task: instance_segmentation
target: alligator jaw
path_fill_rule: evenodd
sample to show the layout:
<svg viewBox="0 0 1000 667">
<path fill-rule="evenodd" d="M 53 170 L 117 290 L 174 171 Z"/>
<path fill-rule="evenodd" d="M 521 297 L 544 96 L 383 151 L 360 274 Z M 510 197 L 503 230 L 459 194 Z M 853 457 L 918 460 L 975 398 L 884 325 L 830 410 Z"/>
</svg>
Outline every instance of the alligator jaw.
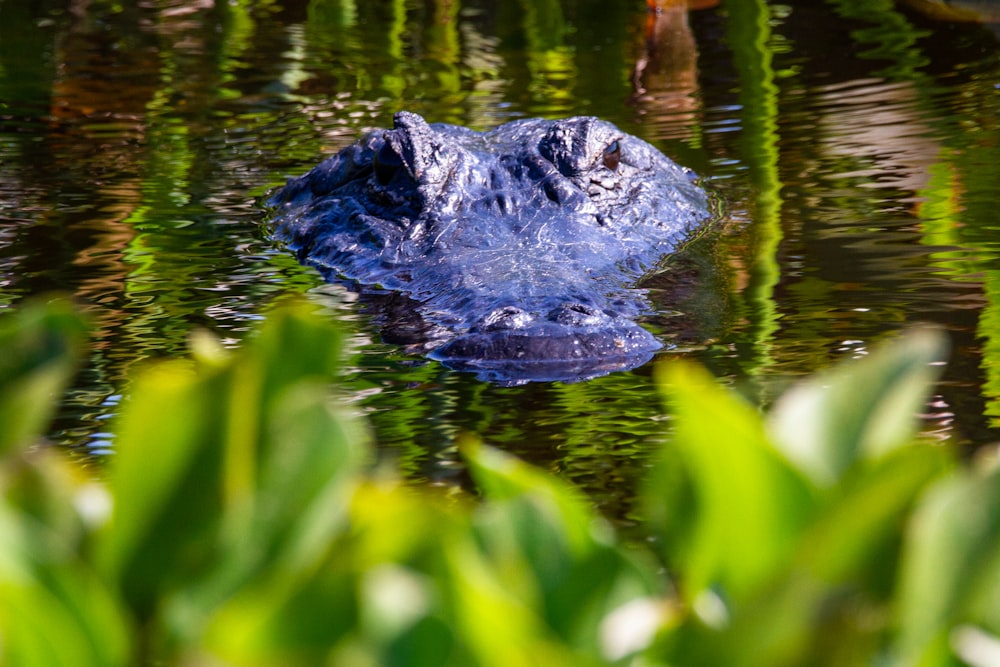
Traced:
<svg viewBox="0 0 1000 667">
<path fill-rule="evenodd" d="M 629 370 L 646 364 L 662 345 L 647 331 L 631 321 L 620 320 L 611 327 L 574 327 L 548 322 L 521 329 L 472 332 L 461 335 L 430 352 L 430 357 L 455 370 L 476 372 L 478 379 L 506 385 L 522 384 L 531 381 L 549 381 L 578 382 L 618 371 Z"/>
</svg>

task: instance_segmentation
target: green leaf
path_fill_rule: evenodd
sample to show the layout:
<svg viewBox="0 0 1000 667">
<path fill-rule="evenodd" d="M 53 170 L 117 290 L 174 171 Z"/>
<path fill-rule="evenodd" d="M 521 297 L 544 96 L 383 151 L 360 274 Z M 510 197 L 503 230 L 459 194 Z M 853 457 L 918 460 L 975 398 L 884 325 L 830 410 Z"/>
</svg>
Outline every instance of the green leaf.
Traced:
<svg viewBox="0 0 1000 667">
<path fill-rule="evenodd" d="M 101 562 L 107 574 L 119 581 L 125 595 L 145 620 L 171 595 L 181 600 L 170 612 L 177 633 L 194 632 L 204 615 L 242 581 L 284 559 L 283 567 L 304 566 L 324 549 L 331 522 L 339 515 L 337 489 L 354 471 L 367 450 L 367 439 L 347 416 L 327 406 L 329 378 L 341 358 L 341 336 L 329 322 L 309 312 L 314 309 L 302 305 L 275 311 L 257 334 L 238 352 L 228 357 L 203 340 L 196 344 L 196 363 L 173 362 L 151 367 L 135 381 L 131 398 L 124 404 L 117 426 L 116 450 L 108 480 L 116 502 L 114 519 L 101 544 Z"/>
<path fill-rule="evenodd" d="M 663 592 L 663 587 L 649 563 L 624 551 L 616 544 L 610 527 L 596 516 L 576 489 L 556 478 L 495 449 L 467 442 L 462 448 L 472 475 L 486 497 L 486 501 L 475 514 L 475 526 L 478 537 L 499 577 L 505 581 L 508 590 L 515 591 L 536 610 L 562 639 L 581 652 L 595 656 L 601 655 L 602 646 L 595 630 L 608 615 L 629 602 Z M 613 626 L 612 631 L 611 643 L 620 635 Z"/>
<path fill-rule="evenodd" d="M 946 352 L 946 340 L 934 329 L 918 329 L 889 344 L 880 346 L 866 359 L 839 364 L 828 370 L 817 374 L 786 392 L 775 404 L 770 414 L 769 431 L 776 445 L 817 485 L 826 486 L 833 485 L 855 461 L 874 458 L 906 443 L 913 437 L 917 426 L 916 416 L 923 407 Z"/>
<path fill-rule="evenodd" d="M 574 656 L 564 644 L 555 640 L 528 601 L 518 597 L 502 585 L 502 579 L 497 577 L 470 540 L 456 540 L 445 553 L 447 568 L 441 582 L 447 591 L 452 611 L 450 619 L 477 664 L 486 667 L 505 667 L 510 665 L 539 666 L 566 666 L 591 664 L 580 656 Z"/>
<path fill-rule="evenodd" d="M 929 655 L 941 655 L 959 624 L 993 635 L 1000 635 L 1000 467 L 993 463 L 988 468 L 958 472 L 935 485 L 923 498 L 914 514 L 906 536 L 897 592 L 898 642 L 899 651 L 909 664 L 932 664 Z"/>
<path fill-rule="evenodd" d="M 117 422 L 116 452 L 107 480 L 114 499 L 113 518 L 99 545 L 103 572 L 122 587 L 123 594 L 144 619 L 153 612 L 159 598 L 210 567 L 214 546 L 213 532 L 221 516 L 221 494 L 219 490 L 219 432 L 215 425 L 220 387 L 199 380 L 184 362 L 170 362 L 150 369 L 133 384 L 133 395 L 126 403 Z"/>
<path fill-rule="evenodd" d="M 0 318 L 0 429 L 0 454 L 15 447 L 22 447 L 33 443 L 48 425 L 61 393 L 72 376 L 85 345 L 86 326 L 67 301 L 58 300 L 48 303 L 34 302 Z"/>
<path fill-rule="evenodd" d="M 472 477 L 487 499 L 494 501 L 524 499 L 531 503 L 539 521 L 543 524 L 539 529 L 546 534 L 538 536 L 560 542 L 550 544 L 552 557 L 556 557 L 555 549 L 568 555 L 580 555 L 593 548 L 599 528 L 596 517 L 578 489 L 519 460 L 496 449 L 466 441 L 461 449 Z M 534 519 L 524 516 L 525 521 Z"/>
<path fill-rule="evenodd" d="M 682 596 L 689 604 L 710 587 L 719 584 L 734 601 L 751 594 L 788 562 L 802 528 L 817 508 L 817 498 L 809 482 L 766 439 L 762 419 L 755 409 L 717 384 L 704 370 L 684 363 L 673 363 L 663 367 L 659 380 L 675 420 L 675 432 L 650 476 L 653 481 L 642 492 L 643 503 L 651 517 L 656 517 L 669 564 L 677 573 Z M 675 502 L 663 507 L 663 497 Z"/>
<path fill-rule="evenodd" d="M 282 573 L 249 581 L 229 600 L 215 611 L 204 627 L 203 649 L 214 657 L 206 664 L 247 665 L 288 665 L 325 664 L 324 659 L 337 644 L 358 626 L 358 606 L 355 581 L 339 569 L 331 568 L 296 576 Z"/>
<path fill-rule="evenodd" d="M 948 454 L 941 448 L 922 446 L 896 449 L 874 465 L 845 480 L 818 508 L 816 516 L 800 531 L 794 557 L 753 595 L 731 606 L 728 620 L 712 633 L 701 631 L 688 638 L 683 663 L 699 664 L 756 665 L 824 664 L 832 645 L 841 649 L 878 646 L 881 626 L 870 619 L 885 616 L 880 607 L 891 588 L 896 563 L 900 528 L 921 488 L 947 468 Z M 851 623 L 857 617 L 868 620 Z"/>
<path fill-rule="evenodd" d="M 846 476 L 833 494 L 829 496 L 821 514 L 809 525 L 802 538 L 798 561 L 814 576 L 831 586 L 857 578 L 873 581 L 879 575 L 892 576 L 893 569 L 886 564 L 896 559 L 895 547 L 900 531 L 918 497 L 932 481 L 946 473 L 951 467 L 951 454 L 946 448 L 922 444 L 893 450 L 869 465 Z M 880 581 L 879 588 L 886 591 L 891 587 L 891 581 Z"/>
<path fill-rule="evenodd" d="M 323 540 L 326 559 L 303 569 L 277 567 L 260 573 L 220 607 L 210 620 L 204 645 L 225 664 L 316 664 L 328 653 L 333 664 L 449 664 L 447 658 L 455 652 L 457 622 L 451 616 L 445 623 L 448 593 L 446 553 L 462 535 L 469 536 L 468 515 L 461 504 L 445 504 L 436 496 L 403 486 L 397 479 L 383 479 L 358 486 L 344 508 L 349 511 L 349 523 L 337 523 L 337 531 Z"/>
<path fill-rule="evenodd" d="M 96 576 L 85 557 L 90 522 L 100 519 L 99 512 L 86 510 L 101 505 L 100 488 L 95 482 L 85 479 L 76 466 L 52 450 L 42 450 L 20 460 L 5 460 L 0 467 L 0 487 L 5 492 L 0 507 L 0 638 L 0 664 L 25 666 L 72 665 L 124 665 L 130 650 L 130 629 L 123 610 L 107 584 Z"/>
</svg>

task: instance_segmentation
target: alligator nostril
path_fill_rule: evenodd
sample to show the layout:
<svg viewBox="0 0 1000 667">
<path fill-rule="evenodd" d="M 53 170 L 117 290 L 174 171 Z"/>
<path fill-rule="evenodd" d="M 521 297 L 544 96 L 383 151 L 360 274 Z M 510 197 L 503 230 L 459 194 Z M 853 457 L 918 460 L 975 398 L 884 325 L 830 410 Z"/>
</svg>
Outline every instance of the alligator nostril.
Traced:
<svg viewBox="0 0 1000 667">
<path fill-rule="evenodd" d="M 505 306 L 494 310 L 487 315 L 483 320 L 480 329 L 483 331 L 493 331 L 525 328 L 533 319 L 532 314 L 522 309 L 512 306 Z"/>
<path fill-rule="evenodd" d="M 601 323 L 605 318 L 604 314 L 600 310 L 588 305 L 580 303 L 561 305 L 549 313 L 549 319 L 563 325 L 570 326 L 592 326 Z"/>
</svg>

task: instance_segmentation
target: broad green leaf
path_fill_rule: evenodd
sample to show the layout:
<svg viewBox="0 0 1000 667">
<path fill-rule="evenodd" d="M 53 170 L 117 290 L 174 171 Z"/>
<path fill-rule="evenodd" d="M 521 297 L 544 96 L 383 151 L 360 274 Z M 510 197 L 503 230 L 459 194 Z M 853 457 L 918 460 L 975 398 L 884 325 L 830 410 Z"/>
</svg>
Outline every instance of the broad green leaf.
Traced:
<svg viewBox="0 0 1000 667">
<path fill-rule="evenodd" d="M 281 406 L 288 392 L 304 382 L 327 384 L 343 359 L 343 337 L 338 328 L 315 313 L 315 307 L 304 303 L 291 303 L 273 312 L 270 317 L 233 359 L 220 359 L 220 354 L 203 342 L 199 347 L 203 352 L 199 358 L 208 369 L 215 366 L 227 369 L 229 374 L 227 390 L 216 409 L 219 421 L 224 424 L 225 454 L 223 488 L 227 506 L 233 506 L 250 500 L 261 476 L 269 475 L 266 459 L 273 455 L 282 455 L 283 443 L 274 440 L 268 430 L 283 414 Z M 314 396 L 326 397 L 329 392 L 327 387 L 314 386 Z"/>
<path fill-rule="evenodd" d="M 6 460 L 0 466 L 0 488 L 5 492 L 0 507 L 0 665 L 122 665 L 128 657 L 131 630 L 122 609 L 107 583 L 96 576 L 86 559 L 87 538 L 92 522 L 100 520 L 98 508 L 100 490 L 95 482 L 85 479 L 76 467 L 55 452 L 43 450 L 17 461 Z"/>
<path fill-rule="evenodd" d="M 759 665 L 826 664 L 827 644 L 844 648 L 862 645 L 870 650 L 878 644 L 879 626 L 870 621 L 854 624 L 837 620 L 858 615 L 878 616 L 887 591 L 891 589 L 900 529 L 919 491 L 947 467 L 948 456 L 943 449 L 924 446 L 898 449 L 839 486 L 836 493 L 826 497 L 815 518 L 804 526 L 798 538 L 796 552 L 788 564 L 774 572 L 773 578 L 740 604 L 731 606 L 729 618 L 716 633 L 699 632 L 689 644 L 685 662 L 696 664 Z"/>
<path fill-rule="evenodd" d="M 142 617 L 153 612 L 158 599 L 211 568 L 216 548 L 216 531 L 221 518 L 222 500 L 219 481 L 221 465 L 219 429 L 216 424 L 220 392 L 224 391 L 221 381 L 201 381 L 184 362 L 169 362 L 150 369 L 133 384 L 133 395 L 124 405 L 117 423 L 116 454 L 110 467 L 108 483 L 114 499 L 114 516 L 99 546 L 103 573 L 120 585 L 125 596 Z"/>
<path fill-rule="evenodd" d="M 446 552 L 447 568 L 441 582 L 446 588 L 452 611 L 450 619 L 477 665 L 485 667 L 506 667 L 510 665 L 549 667 L 597 664 L 597 660 L 586 660 L 584 656 L 575 654 L 553 636 L 533 608 L 504 588 L 470 540 L 455 541 Z"/>
<path fill-rule="evenodd" d="M 116 643 L 115 650 L 94 644 L 85 627 L 81 627 L 79 620 L 61 598 L 36 579 L 15 583 L 0 575 L 0 635 L 4 640 L 0 650 L 0 664 L 22 667 L 91 667 L 121 665 L 126 657 L 120 650 L 123 645 L 123 628 L 101 627 L 105 634 L 104 640 Z M 99 604 L 93 599 L 88 602 L 95 607 Z M 87 594 L 83 589 L 76 594 Z M 63 576 L 74 577 L 73 573 Z"/>
<path fill-rule="evenodd" d="M 345 528 L 350 497 L 359 481 L 359 467 L 367 457 L 367 434 L 330 404 L 325 384 L 304 381 L 296 385 L 274 407 L 274 417 L 265 423 L 263 436 L 270 441 L 255 458 L 254 467 L 258 472 L 252 492 L 226 508 L 212 572 L 173 597 L 166 612 L 179 635 L 196 636 L 211 611 L 244 586 L 258 579 L 288 574 L 287 585 L 293 587 L 309 577 L 328 553 L 331 543 Z"/>
<path fill-rule="evenodd" d="M 670 485 L 667 489 L 648 484 L 643 493 L 643 503 L 651 515 L 659 516 L 668 563 L 676 572 L 684 599 L 691 604 L 712 585 L 722 585 L 726 595 L 737 601 L 770 580 L 781 567 L 786 565 L 806 521 L 814 514 L 818 503 L 812 486 L 766 439 L 762 417 L 748 404 L 716 384 L 705 371 L 685 363 L 673 363 L 665 366 L 659 378 L 675 421 L 675 431 L 652 475 L 653 480 Z M 666 508 L 656 508 L 663 498 L 686 501 Z"/>
<path fill-rule="evenodd" d="M 223 470 L 226 522 L 225 529 L 230 554 L 246 564 L 254 562 L 298 568 L 317 558 L 344 513 L 346 498 L 360 467 L 368 458 L 368 435 L 355 418 L 333 406 L 328 383 L 341 362 L 343 337 L 332 324 L 310 312 L 311 307 L 300 305 L 273 313 L 269 321 L 230 367 L 227 394 L 219 410 L 226 414 L 225 455 Z"/>
<path fill-rule="evenodd" d="M 489 559 L 510 590 L 519 592 L 522 599 L 531 600 L 551 628 L 576 648 L 598 654 L 600 647 L 594 630 L 606 615 L 632 600 L 662 592 L 663 586 L 653 574 L 653 568 L 643 560 L 625 553 L 615 542 L 611 528 L 592 512 L 577 490 L 558 479 L 493 448 L 468 443 L 462 448 L 474 479 L 483 490 L 486 500 L 476 513 L 475 528 Z"/>
<path fill-rule="evenodd" d="M 341 568 L 329 568 L 294 576 L 286 572 L 248 582 L 210 617 L 203 628 L 202 650 L 213 657 L 206 664 L 261 666 L 307 665 L 324 664 L 327 654 L 355 631 L 359 622 L 359 613 L 355 579 Z"/>
<path fill-rule="evenodd" d="M 0 318 L 0 426 L 0 454 L 14 447 L 31 445 L 46 428 L 63 390 L 72 376 L 86 341 L 86 327 L 67 301 L 58 300 L 48 303 L 34 302 Z"/>
<path fill-rule="evenodd" d="M 228 664 L 290 664 L 315 661 L 329 651 L 335 664 L 447 664 L 446 657 L 454 652 L 454 620 L 445 623 L 447 551 L 462 532 L 469 533 L 468 516 L 464 508 L 444 505 L 438 497 L 405 487 L 395 479 L 382 479 L 358 486 L 349 503 L 350 521 L 324 540 L 326 560 L 299 570 L 278 567 L 252 580 L 218 610 L 209 625 L 205 646 Z M 403 658 L 389 662 L 387 656 L 403 651 Z"/>
<path fill-rule="evenodd" d="M 471 538 L 470 514 L 464 502 L 446 499 L 435 493 L 407 487 L 382 472 L 377 479 L 359 488 L 351 507 L 351 538 L 330 561 L 354 565 L 360 606 L 358 632 L 353 643 L 339 648 L 336 663 L 347 662 L 347 652 L 363 651 L 376 664 L 401 665 L 469 665 L 472 648 L 468 637 L 460 631 L 449 587 L 450 552 Z"/>
<path fill-rule="evenodd" d="M 23 521 L 30 521 L 51 536 L 63 552 L 77 552 L 87 548 L 91 531 L 103 524 L 108 518 L 111 500 L 104 486 L 90 477 L 92 473 L 67 457 L 58 448 L 44 447 L 11 454 L 0 460 L 0 489 L 3 493 L 3 502 L 22 517 Z"/>
<path fill-rule="evenodd" d="M 796 465 L 819 486 L 833 485 L 855 461 L 877 457 L 910 441 L 917 427 L 916 416 L 924 405 L 933 382 L 939 371 L 937 364 L 946 356 L 946 341 L 940 333 L 931 329 L 919 329 L 910 332 L 896 341 L 880 346 L 867 358 L 839 364 L 804 381 L 787 392 L 776 402 L 770 414 L 769 431 L 774 441 Z"/>
<path fill-rule="evenodd" d="M 301 381 L 288 389 L 283 396 L 275 397 L 263 434 L 264 445 L 257 464 L 258 473 L 252 502 L 242 508 L 242 514 L 232 510 L 231 515 L 239 515 L 240 529 L 232 546 L 240 550 L 255 544 L 262 565 L 298 570 L 312 565 L 323 555 L 330 541 L 343 526 L 349 499 L 370 456 L 368 433 L 354 417 L 335 407 L 330 397 L 327 382 Z"/>
<path fill-rule="evenodd" d="M 896 559 L 895 547 L 900 531 L 921 492 L 935 479 L 948 471 L 951 461 L 949 451 L 939 446 L 916 444 L 908 447 L 893 450 L 870 465 L 845 476 L 835 493 L 829 496 L 822 511 L 804 532 L 797 561 L 814 576 L 829 585 L 841 584 L 852 578 L 871 579 L 876 573 L 891 576 L 892 568 L 885 567 L 887 559 Z M 880 588 L 888 591 L 892 582 L 881 582 Z"/>
<path fill-rule="evenodd" d="M 910 664 L 933 664 L 928 655 L 936 653 L 940 656 L 961 623 L 987 634 L 1000 635 L 1000 466 L 993 463 L 987 468 L 959 472 L 933 486 L 922 499 L 913 516 L 905 539 L 896 600 L 899 629 L 898 650 Z"/>
<path fill-rule="evenodd" d="M 196 591 L 170 613 L 192 630 L 213 604 L 257 568 L 270 567 L 279 556 L 301 564 L 313 557 L 337 511 L 336 488 L 357 464 L 365 445 L 363 432 L 324 405 L 328 395 L 327 382 L 340 357 L 340 337 L 329 323 L 300 307 L 277 310 L 243 348 L 231 356 L 216 353 L 202 340 L 198 345 L 197 365 L 174 362 L 153 367 L 135 381 L 132 398 L 124 404 L 117 428 L 116 453 L 108 480 L 116 500 L 115 517 L 102 545 L 102 561 L 107 572 L 120 581 L 127 597 L 144 615 L 152 612 L 159 599 L 187 588 Z"/>
<path fill-rule="evenodd" d="M 549 532 L 540 536 L 561 542 L 559 549 L 573 555 L 580 555 L 592 549 L 601 528 L 597 519 L 579 490 L 499 450 L 471 442 L 465 442 L 462 447 L 462 452 L 474 480 L 488 500 L 497 502 L 514 498 L 528 501 L 538 516 L 530 518 L 525 515 L 525 520 L 539 519 L 544 525 L 539 529 Z"/>
</svg>

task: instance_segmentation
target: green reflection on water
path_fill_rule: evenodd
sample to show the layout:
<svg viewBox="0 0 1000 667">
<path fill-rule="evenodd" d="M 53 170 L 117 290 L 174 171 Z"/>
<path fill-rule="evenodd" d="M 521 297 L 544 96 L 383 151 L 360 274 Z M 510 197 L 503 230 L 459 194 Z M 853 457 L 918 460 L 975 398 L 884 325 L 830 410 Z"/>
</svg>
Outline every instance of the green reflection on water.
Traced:
<svg viewBox="0 0 1000 667">
<path fill-rule="evenodd" d="M 317 274 L 267 242 L 258 196 L 346 145 L 367 129 L 387 126 L 398 108 L 483 130 L 515 117 L 593 114 L 609 119 L 720 182 L 739 207 L 747 200 L 744 223 L 708 250 L 699 248 L 696 284 L 678 296 L 668 286 L 654 288 L 663 336 L 672 343 L 670 323 L 687 316 L 696 321 L 671 353 L 710 360 L 726 376 L 800 374 L 827 360 L 844 339 L 859 346 L 915 318 L 957 319 L 945 287 L 968 297 L 981 282 L 984 311 L 969 319 L 982 344 L 981 377 L 963 377 L 963 401 L 982 401 L 995 424 L 1000 410 L 1000 355 L 998 339 L 998 103 L 995 45 L 979 34 L 985 57 L 956 65 L 941 64 L 934 38 L 953 34 L 952 28 L 930 34 L 889 2 L 769 3 L 733 0 L 678 21 L 692 47 L 639 83 L 638 62 L 655 51 L 643 33 L 644 3 L 556 0 L 507 2 L 300 0 L 128 3 L 85 2 L 73 16 L 60 3 L 0 1 L 0 233 L 0 303 L 15 303 L 29 293 L 61 286 L 87 304 L 98 324 L 97 351 L 71 411 L 55 439 L 71 444 L 108 428 L 104 400 L 127 392 L 127 370 L 136 360 L 180 351 L 193 327 L 206 327 L 236 345 L 249 319 L 266 316 L 275 295 L 305 291 L 357 328 L 358 369 L 351 374 L 358 409 L 371 412 L 378 434 L 417 478 L 437 480 L 461 476 L 450 441 L 461 432 L 473 432 L 581 481 L 621 515 L 632 469 L 662 434 L 662 415 L 644 370 L 571 386 L 491 387 L 379 341 L 378 326 L 346 290 L 330 298 Z M 861 146 L 866 114 L 886 110 L 902 132 L 876 147 Z M 795 18 L 812 10 L 842 39 L 834 54 L 810 51 L 811 28 Z M 877 181 L 904 169 L 930 178 L 919 192 Z M 933 147 L 931 164 L 903 164 L 893 156 L 919 141 Z M 859 98 L 876 88 L 885 96 L 867 108 Z M 639 95 L 659 83 L 678 95 Z"/>
<path fill-rule="evenodd" d="M 750 325 L 747 332 L 750 348 L 747 370 L 751 374 L 761 374 L 772 362 L 772 339 L 779 326 L 779 311 L 772 294 L 781 274 L 776 255 L 783 236 L 781 225 L 782 185 L 778 171 L 779 160 L 778 141 L 778 90 L 772 65 L 771 36 L 771 13 L 764 1 L 734 0 L 725 4 L 729 16 L 730 42 L 741 83 L 743 159 L 749 167 L 749 177 L 754 189 L 752 240 L 748 285 L 744 292 Z"/>
<path fill-rule="evenodd" d="M 919 70 L 928 64 L 928 59 L 917 46 L 918 40 L 931 34 L 925 30 L 917 30 L 897 9 L 893 0 L 831 0 L 842 16 L 867 22 L 870 26 L 853 30 L 850 35 L 860 44 L 871 47 L 859 55 L 874 60 L 884 60 L 890 63 L 884 68 L 872 73 L 894 78 L 908 78 L 923 77 Z"/>
<path fill-rule="evenodd" d="M 1000 426 L 1000 240 L 994 206 L 987 210 L 983 203 L 995 200 L 1000 193 L 1000 170 L 996 158 L 1000 144 L 1000 123 L 989 126 L 965 126 L 940 153 L 939 161 L 929 169 L 930 177 L 919 208 L 923 243 L 938 249 L 933 255 L 936 269 L 956 281 L 978 283 L 982 285 L 985 304 L 978 318 L 977 336 L 982 342 L 982 358 L 980 364 L 984 377 L 982 393 L 986 401 L 984 413 L 995 427 Z M 1000 119 L 1000 101 L 988 113 Z"/>
</svg>

